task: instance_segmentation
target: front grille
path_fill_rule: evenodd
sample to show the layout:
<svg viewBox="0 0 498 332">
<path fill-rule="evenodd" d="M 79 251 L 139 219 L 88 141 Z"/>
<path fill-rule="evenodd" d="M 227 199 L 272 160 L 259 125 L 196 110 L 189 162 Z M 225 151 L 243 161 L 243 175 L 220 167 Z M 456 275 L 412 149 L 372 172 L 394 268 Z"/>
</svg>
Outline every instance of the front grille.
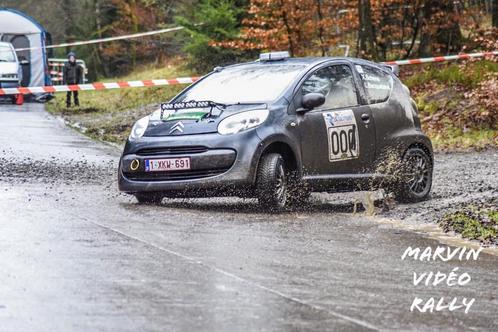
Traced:
<svg viewBox="0 0 498 332">
<path fill-rule="evenodd" d="M 142 156 L 165 155 L 193 154 L 200 153 L 208 152 L 208 148 L 204 146 L 186 146 L 184 147 L 163 147 L 147 148 L 141 149 L 135 154 Z"/>
<path fill-rule="evenodd" d="M 219 168 L 221 169 L 199 170 L 182 171 L 166 172 L 151 172 L 129 173 L 125 173 L 125 176 L 129 179 L 135 181 L 173 181 L 190 180 L 203 178 L 210 177 L 222 174 L 230 169 L 228 168 Z"/>
</svg>

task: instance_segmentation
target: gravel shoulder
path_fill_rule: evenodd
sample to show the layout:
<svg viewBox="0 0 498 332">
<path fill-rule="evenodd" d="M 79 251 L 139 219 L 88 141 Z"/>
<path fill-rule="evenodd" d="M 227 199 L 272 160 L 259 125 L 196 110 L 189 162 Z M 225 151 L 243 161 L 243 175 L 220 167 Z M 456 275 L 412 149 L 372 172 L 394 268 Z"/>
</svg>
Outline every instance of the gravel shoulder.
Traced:
<svg viewBox="0 0 498 332">
<path fill-rule="evenodd" d="M 495 331 L 498 324 L 496 313 L 498 295 L 496 291 L 497 257 L 482 253 L 476 261 L 434 261 L 400 260 L 408 246 L 437 248 L 441 243 L 418 233 L 379 223 L 378 219 L 361 213 L 351 214 L 352 202 L 363 195 L 315 195 L 311 209 L 280 214 L 268 214 L 258 210 L 253 201 L 236 199 L 166 200 L 160 206 L 140 206 L 131 197 L 117 193 L 115 173 L 120 150 L 92 141 L 68 128 L 44 112 L 42 105 L 27 105 L 19 109 L 0 108 L 1 175 L 0 180 L 0 280 L 0 331 L 100 331 L 109 330 L 132 331 L 197 330 L 222 331 L 245 330 L 338 330 L 342 331 L 389 330 L 457 331 L 464 330 Z M 433 314 L 410 312 L 410 305 L 415 297 L 427 298 L 476 298 L 469 315 L 445 311 Z M 472 274 L 472 282 L 464 287 L 426 287 L 412 285 L 412 272 L 450 271 L 456 267 Z M 389 213 L 398 213 L 423 206 L 403 206 Z M 476 194 L 482 185 L 476 182 Z"/>
<path fill-rule="evenodd" d="M 393 210 L 381 213 L 382 217 L 402 220 L 404 224 L 415 225 L 420 225 L 439 222 L 447 215 L 457 212 L 469 205 L 494 205 L 498 197 L 498 149 L 489 149 L 481 152 L 453 153 L 439 153 L 435 155 L 434 180 L 431 198 L 426 201 L 415 204 L 397 205 Z"/>
</svg>

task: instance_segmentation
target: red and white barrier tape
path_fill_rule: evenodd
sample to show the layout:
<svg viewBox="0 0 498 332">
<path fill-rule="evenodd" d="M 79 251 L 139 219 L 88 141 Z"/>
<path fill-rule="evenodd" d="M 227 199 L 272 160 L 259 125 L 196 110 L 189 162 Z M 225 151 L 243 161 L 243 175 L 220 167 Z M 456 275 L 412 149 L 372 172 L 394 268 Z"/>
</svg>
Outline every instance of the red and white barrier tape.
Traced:
<svg viewBox="0 0 498 332">
<path fill-rule="evenodd" d="M 200 79 L 200 77 L 184 77 L 182 78 L 135 81 L 87 84 L 32 87 L 8 88 L 0 89 L 0 95 L 26 94 L 41 93 L 48 93 L 72 91 L 100 90 L 139 87 L 149 87 L 170 85 L 183 84 L 190 84 Z M 395 65 L 407 65 L 440 62 L 455 60 L 475 58 L 490 56 L 498 56 L 498 51 L 492 51 L 490 52 L 485 52 L 444 56 L 426 58 L 392 61 L 384 62 L 384 64 Z"/>
<path fill-rule="evenodd" d="M 89 84 L 69 85 L 47 86 L 36 87 L 0 88 L 0 95 L 26 94 L 43 93 L 65 92 L 70 91 L 80 91 L 99 90 L 116 89 L 136 87 L 148 87 L 172 85 L 183 84 L 190 84 L 195 82 L 201 78 L 199 77 L 181 77 L 183 78 L 147 80 L 139 81 L 112 82 L 108 83 L 95 83 Z"/>
<path fill-rule="evenodd" d="M 17 51 L 23 51 L 39 49 L 43 48 L 48 49 L 76 46 L 84 45 L 95 44 L 113 41 L 129 39 L 155 35 L 160 34 L 177 31 L 184 29 L 184 27 L 180 26 L 178 27 L 168 28 L 164 29 L 146 32 L 126 35 L 111 37 L 97 39 L 85 41 L 72 42 L 68 43 L 64 43 L 53 45 L 47 45 L 43 47 L 37 47 L 21 48 L 15 50 Z"/>
<path fill-rule="evenodd" d="M 413 59 L 403 60 L 391 61 L 383 62 L 384 64 L 393 65 L 409 65 L 429 63 L 438 62 L 442 62 L 456 60 L 485 57 L 488 56 L 498 55 L 498 51 L 493 51 L 489 52 L 482 52 L 478 53 L 462 54 L 447 56 L 430 57 L 426 58 Z"/>
</svg>

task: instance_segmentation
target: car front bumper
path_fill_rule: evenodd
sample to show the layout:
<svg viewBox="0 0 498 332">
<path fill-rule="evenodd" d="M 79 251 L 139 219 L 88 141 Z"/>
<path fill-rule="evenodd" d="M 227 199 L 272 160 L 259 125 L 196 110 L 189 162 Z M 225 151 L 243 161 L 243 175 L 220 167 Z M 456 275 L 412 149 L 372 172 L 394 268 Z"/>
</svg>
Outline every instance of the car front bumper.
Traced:
<svg viewBox="0 0 498 332">
<path fill-rule="evenodd" d="M 235 195 L 242 196 L 250 196 L 253 190 L 258 162 L 263 148 L 255 129 L 230 136 L 224 136 L 217 133 L 194 135 L 154 137 L 144 137 L 137 142 L 128 142 L 119 164 L 119 190 L 129 193 L 146 192 L 162 192 L 165 196 L 178 197 L 204 197 L 212 195 L 225 196 Z M 191 170 L 187 171 L 161 172 L 145 172 L 145 159 L 154 159 L 182 158 L 191 157 Z M 139 161 L 139 167 L 134 171 L 130 170 L 133 159 Z"/>
</svg>

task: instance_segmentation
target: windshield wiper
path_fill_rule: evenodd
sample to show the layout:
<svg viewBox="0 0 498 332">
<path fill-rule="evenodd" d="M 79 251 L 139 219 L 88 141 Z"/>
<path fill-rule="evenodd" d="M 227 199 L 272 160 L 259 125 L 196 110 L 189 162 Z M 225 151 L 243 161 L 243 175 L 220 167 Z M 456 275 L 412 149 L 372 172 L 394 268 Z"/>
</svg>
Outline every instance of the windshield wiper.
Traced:
<svg viewBox="0 0 498 332">
<path fill-rule="evenodd" d="M 226 107 L 230 106 L 247 105 L 255 105 L 266 104 L 262 102 L 236 102 L 238 103 L 234 103 L 222 104 Z"/>
</svg>

